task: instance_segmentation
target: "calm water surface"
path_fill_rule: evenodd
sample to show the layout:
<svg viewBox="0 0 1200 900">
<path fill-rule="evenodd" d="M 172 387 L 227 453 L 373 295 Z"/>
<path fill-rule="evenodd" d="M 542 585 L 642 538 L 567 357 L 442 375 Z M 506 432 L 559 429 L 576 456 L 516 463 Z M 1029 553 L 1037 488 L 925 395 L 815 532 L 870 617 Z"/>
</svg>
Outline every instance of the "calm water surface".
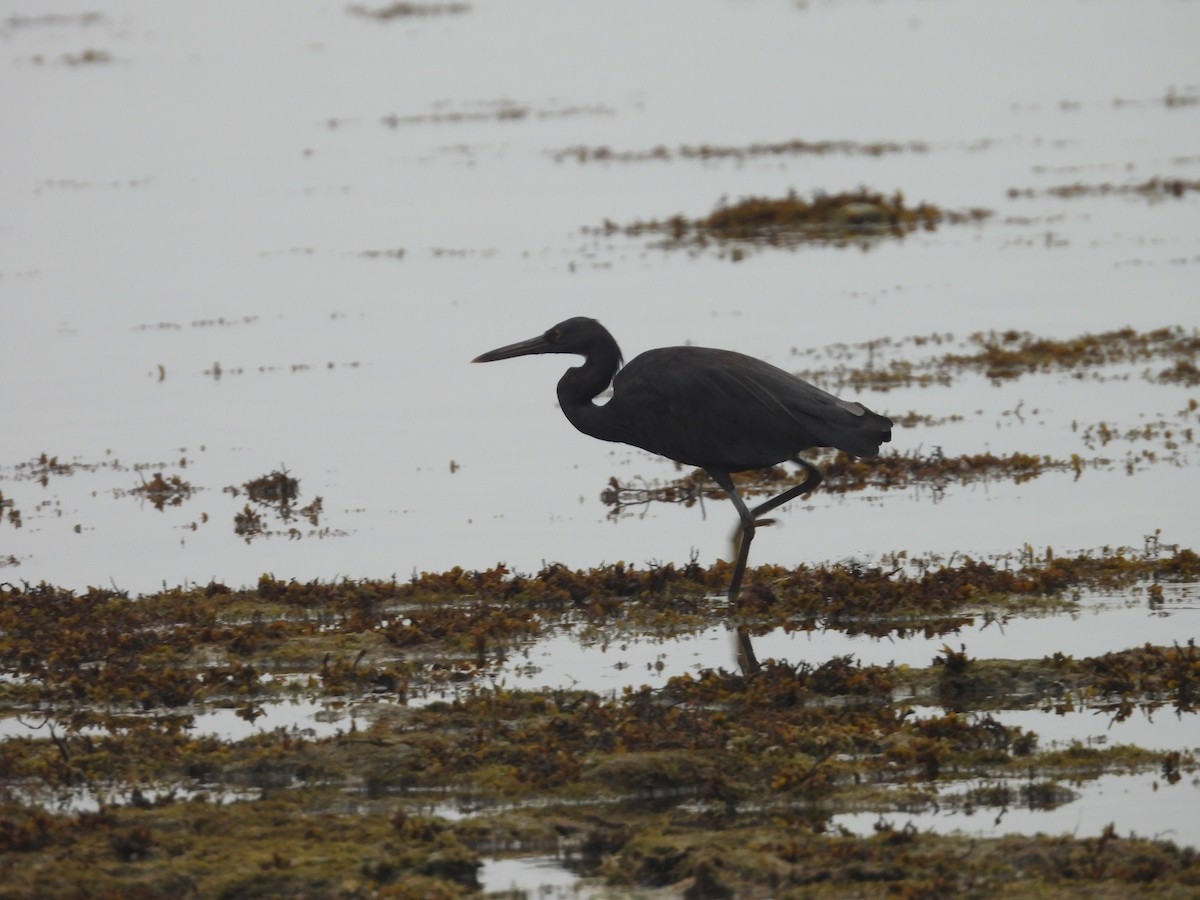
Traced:
<svg viewBox="0 0 1200 900">
<path fill-rule="evenodd" d="M 617 560 L 708 563 L 729 553 L 730 509 L 657 507 L 613 521 L 598 496 L 609 479 L 671 479 L 672 463 L 577 435 L 556 409 L 554 387 L 564 360 L 550 357 L 471 367 L 471 357 L 579 314 L 602 319 L 630 356 L 654 346 L 689 343 L 742 350 L 798 371 L 809 349 L 939 333 L 955 348 L 976 331 L 1014 329 L 1056 339 L 1115 329 L 1197 325 L 1200 218 L 1196 191 L 1153 201 L 1129 192 L 1063 198 L 1046 188 L 1200 178 L 1200 74 L 1193 55 L 1200 5 L 1174 2 L 1010 3 L 829 2 L 475 3 L 468 12 L 377 21 L 337 5 L 271 2 L 37 6 L 0 2 L 0 112 L 8 126 L 0 152 L 0 492 L 22 523 L 0 522 L 0 580 L 111 586 L 137 592 L 188 582 L 251 585 L 264 570 L 289 579 L 384 577 L 503 562 L 528 573 L 550 559 L 583 568 Z M 1200 546 L 1195 443 L 1126 468 L 1127 443 L 1089 451 L 1080 431 L 1103 420 L 1121 432 L 1160 421 L 1182 433 L 1196 388 L 1148 382 L 1137 364 L 1099 380 L 1047 373 L 998 385 L 966 375 L 949 386 L 853 394 L 879 412 L 962 418 L 894 434 L 896 451 L 1108 456 L 1114 465 L 1035 479 L 846 497 L 818 494 L 789 508 L 755 543 L 752 562 L 793 565 L 902 551 L 947 555 L 1139 545 L 1158 528 L 1163 542 Z M 990 208 L 991 218 L 873 246 L 763 250 L 736 264 L 714 253 L 663 252 L 634 237 L 595 238 L 586 227 L 709 212 L 723 198 L 852 190 L 862 186 L 953 209 Z M 922 145 L 916 150 L 581 163 L 555 156 L 567 148 L 735 147 L 797 140 Z M 283 468 L 300 481 L 300 505 L 322 498 L 317 521 L 267 522 L 272 534 L 246 541 L 233 530 L 247 481 Z M 1120 608 L 1052 631 L 1055 649 L 1121 648 L 1131 618 L 1153 640 L 1196 635 L 1195 613 L 1177 612 L 1161 636 L 1143 611 Z M 625 670 L 597 657 L 598 672 L 657 673 L 728 662 L 727 635 L 716 632 L 641 653 Z M 838 636 L 782 636 L 762 655 L 813 658 L 844 651 L 928 661 L 929 646 L 845 646 Z M 1044 619 L 972 637 L 972 652 L 1024 657 L 1043 653 Z M 524 685 L 564 683 L 563 640 L 532 648 Z M 130 491 L 157 473 L 189 482 L 191 496 L 160 511 Z M 1031 817 L 1020 829 L 1076 827 Z"/>
</svg>

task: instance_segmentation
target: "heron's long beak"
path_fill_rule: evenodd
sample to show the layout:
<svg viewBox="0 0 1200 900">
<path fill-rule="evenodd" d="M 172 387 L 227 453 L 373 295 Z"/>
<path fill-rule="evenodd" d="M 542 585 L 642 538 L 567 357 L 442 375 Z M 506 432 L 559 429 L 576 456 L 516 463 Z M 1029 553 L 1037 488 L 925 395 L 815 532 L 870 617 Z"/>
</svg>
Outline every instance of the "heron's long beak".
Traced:
<svg viewBox="0 0 1200 900">
<path fill-rule="evenodd" d="M 555 348 L 542 336 L 540 335 L 534 338 L 498 348 L 480 355 L 473 359 L 472 363 L 478 363 L 494 361 L 512 358 L 520 356 L 553 352 Z"/>
</svg>

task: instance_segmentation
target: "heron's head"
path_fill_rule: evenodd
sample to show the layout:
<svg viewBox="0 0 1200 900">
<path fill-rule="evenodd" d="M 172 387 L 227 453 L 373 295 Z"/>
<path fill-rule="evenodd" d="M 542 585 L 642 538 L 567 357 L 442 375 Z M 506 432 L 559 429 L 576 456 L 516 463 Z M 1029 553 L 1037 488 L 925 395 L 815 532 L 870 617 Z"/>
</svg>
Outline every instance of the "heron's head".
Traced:
<svg viewBox="0 0 1200 900">
<path fill-rule="evenodd" d="M 488 362 L 535 354 L 578 354 L 586 357 L 600 350 L 616 349 L 616 344 L 610 333 L 596 320 L 584 317 L 574 317 L 559 323 L 537 337 L 501 347 L 477 356 L 472 362 Z M 617 349 L 618 360 L 620 355 Z"/>
</svg>

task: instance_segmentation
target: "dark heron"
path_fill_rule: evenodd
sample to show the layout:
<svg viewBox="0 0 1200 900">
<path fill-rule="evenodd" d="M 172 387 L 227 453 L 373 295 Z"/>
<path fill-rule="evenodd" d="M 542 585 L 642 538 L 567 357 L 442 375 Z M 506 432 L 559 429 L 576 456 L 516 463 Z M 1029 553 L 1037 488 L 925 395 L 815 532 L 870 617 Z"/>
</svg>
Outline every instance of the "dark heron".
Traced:
<svg viewBox="0 0 1200 900">
<path fill-rule="evenodd" d="M 891 440 L 892 421 L 855 402 L 842 400 L 785 371 L 757 359 L 733 351 L 687 346 L 667 347 L 644 352 L 622 368 L 622 356 L 614 337 L 598 321 L 578 316 L 559 323 L 540 336 L 483 353 L 472 362 L 487 362 L 534 354 L 576 354 L 584 357 L 583 365 L 568 369 L 557 384 L 558 399 L 565 416 L 579 431 L 602 440 L 626 443 L 703 470 L 728 494 L 740 515 L 741 544 L 728 595 L 732 605 L 737 599 L 755 527 L 769 523 L 760 516 L 817 487 L 822 473 L 798 454 L 809 447 L 833 447 L 860 458 L 878 455 L 880 444 Z M 805 481 L 750 509 L 740 497 L 730 473 L 768 468 L 790 459 L 807 471 Z M 612 398 L 602 406 L 592 401 L 612 383 Z"/>
</svg>

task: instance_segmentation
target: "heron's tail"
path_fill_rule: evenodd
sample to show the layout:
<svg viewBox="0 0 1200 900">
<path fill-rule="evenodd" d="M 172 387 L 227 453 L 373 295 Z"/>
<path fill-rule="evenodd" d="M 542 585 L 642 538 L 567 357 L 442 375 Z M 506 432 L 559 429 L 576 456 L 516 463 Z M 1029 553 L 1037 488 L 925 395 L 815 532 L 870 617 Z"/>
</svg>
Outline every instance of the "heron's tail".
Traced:
<svg viewBox="0 0 1200 900">
<path fill-rule="evenodd" d="M 852 404 L 862 411 L 839 417 L 837 421 L 822 422 L 813 430 L 820 431 L 821 446 L 830 446 L 857 457 L 871 457 L 879 455 L 880 444 L 890 442 L 893 423 L 891 419 L 873 412 L 859 404 Z"/>
</svg>

